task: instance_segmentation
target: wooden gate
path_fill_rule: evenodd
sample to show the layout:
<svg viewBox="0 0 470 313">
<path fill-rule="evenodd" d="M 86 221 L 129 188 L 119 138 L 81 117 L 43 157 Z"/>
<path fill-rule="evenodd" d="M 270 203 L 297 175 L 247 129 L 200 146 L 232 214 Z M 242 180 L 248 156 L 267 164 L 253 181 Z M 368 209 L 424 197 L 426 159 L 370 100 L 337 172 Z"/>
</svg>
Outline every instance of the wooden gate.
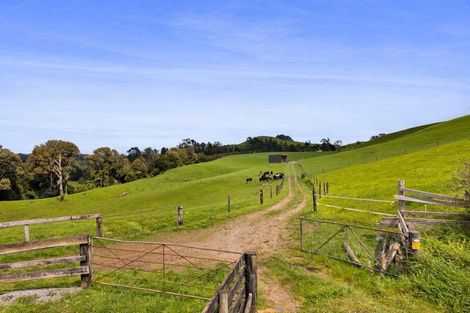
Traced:
<svg viewBox="0 0 470 313">
<path fill-rule="evenodd" d="M 78 255 L 55 258 L 33 260 L 11 263 L 4 263 L 0 264 L 0 283 L 24 281 L 71 276 L 81 276 L 81 286 L 86 287 L 90 285 L 91 281 L 91 242 L 89 236 L 76 236 L 78 237 L 60 238 L 0 245 L 0 255 L 6 255 L 60 247 L 71 246 L 78 245 Z M 38 271 L 27 271 L 28 268 L 35 267 L 61 264 L 78 263 L 79 261 L 79 266 L 55 269 L 46 269 Z M 17 269 L 25 269 L 27 270 L 18 272 Z"/>
</svg>

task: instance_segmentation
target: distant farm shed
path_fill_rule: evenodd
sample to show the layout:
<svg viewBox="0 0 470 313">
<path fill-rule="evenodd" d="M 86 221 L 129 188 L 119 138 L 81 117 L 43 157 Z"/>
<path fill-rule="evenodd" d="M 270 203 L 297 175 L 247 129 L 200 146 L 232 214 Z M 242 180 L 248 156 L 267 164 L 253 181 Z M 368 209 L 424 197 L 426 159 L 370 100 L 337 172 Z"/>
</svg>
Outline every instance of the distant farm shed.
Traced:
<svg viewBox="0 0 470 313">
<path fill-rule="evenodd" d="M 286 155 L 269 155 L 268 161 L 270 162 L 268 163 L 277 163 L 288 162 L 288 156 Z"/>
</svg>

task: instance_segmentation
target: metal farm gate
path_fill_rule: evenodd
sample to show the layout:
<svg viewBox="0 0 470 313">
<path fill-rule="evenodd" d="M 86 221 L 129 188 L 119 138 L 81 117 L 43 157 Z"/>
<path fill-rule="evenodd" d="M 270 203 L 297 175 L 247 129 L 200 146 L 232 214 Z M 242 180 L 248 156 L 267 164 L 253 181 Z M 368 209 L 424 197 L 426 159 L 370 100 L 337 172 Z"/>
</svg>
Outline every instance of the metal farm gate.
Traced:
<svg viewBox="0 0 470 313">
<path fill-rule="evenodd" d="M 93 242 L 93 284 L 150 292 L 186 298 L 206 302 L 203 312 L 211 313 L 216 312 L 251 312 L 255 310 L 256 304 L 256 254 L 248 252 L 244 253 L 214 249 L 194 247 L 185 245 L 144 241 L 129 241 L 98 237 L 94 237 Z"/>
<path fill-rule="evenodd" d="M 327 221 L 305 218 L 300 219 L 301 250 L 312 254 L 321 255 L 353 264 L 358 267 L 368 269 L 380 273 L 395 276 L 402 271 L 408 260 L 409 251 L 407 241 L 403 234 L 386 230 Z"/>
</svg>

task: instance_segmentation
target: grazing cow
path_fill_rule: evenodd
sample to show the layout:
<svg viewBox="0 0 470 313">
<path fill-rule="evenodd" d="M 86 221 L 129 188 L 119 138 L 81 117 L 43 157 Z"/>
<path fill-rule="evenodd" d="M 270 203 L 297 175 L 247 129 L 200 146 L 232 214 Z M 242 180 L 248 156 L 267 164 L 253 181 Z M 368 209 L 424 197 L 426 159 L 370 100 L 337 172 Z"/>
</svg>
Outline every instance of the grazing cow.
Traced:
<svg viewBox="0 0 470 313">
<path fill-rule="evenodd" d="M 272 176 L 269 171 L 267 172 L 260 172 L 259 179 L 260 183 L 262 181 L 267 181 L 272 180 Z"/>
<path fill-rule="evenodd" d="M 284 173 L 275 173 L 277 174 L 273 175 L 273 179 L 275 180 L 279 180 L 283 178 L 284 177 Z"/>
<path fill-rule="evenodd" d="M 245 178 L 245 183 L 253 182 L 253 180 L 250 176 L 249 178 Z"/>
</svg>

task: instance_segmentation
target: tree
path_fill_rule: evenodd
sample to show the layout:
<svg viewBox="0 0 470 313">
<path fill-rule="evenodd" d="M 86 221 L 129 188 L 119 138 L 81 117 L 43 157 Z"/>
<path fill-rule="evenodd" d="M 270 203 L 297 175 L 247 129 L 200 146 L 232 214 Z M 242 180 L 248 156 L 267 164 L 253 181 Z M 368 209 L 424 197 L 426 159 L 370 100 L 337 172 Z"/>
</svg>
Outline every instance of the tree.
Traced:
<svg viewBox="0 0 470 313">
<path fill-rule="evenodd" d="M 328 138 L 322 138 L 320 142 L 321 142 L 321 150 L 324 151 L 331 151 L 334 147 L 331 143 L 331 142 L 330 138 L 326 137 Z"/>
<path fill-rule="evenodd" d="M 29 167 L 36 176 L 49 176 L 50 188 L 58 187 L 57 188 L 61 202 L 67 193 L 67 185 L 70 174 L 77 165 L 76 159 L 79 155 L 79 150 L 77 146 L 71 142 L 59 140 L 50 140 L 43 144 L 39 145 L 35 147 L 27 161 Z"/>
<path fill-rule="evenodd" d="M 334 144 L 335 150 L 339 152 L 341 149 L 342 145 L 342 141 L 341 140 L 337 140 L 332 144 Z"/>
<path fill-rule="evenodd" d="M 92 155 L 88 156 L 87 159 L 88 164 L 97 185 L 103 187 L 115 184 L 117 182 L 123 182 L 128 181 L 126 177 L 130 168 L 129 161 L 117 151 L 108 147 L 101 147 L 94 150 Z"/>
<path fill-rule="evenodd" d="M 150 147 L 146 147 L 142 153 L 142 156 L 146 163 L 147 167 L 147 171 L 149 175 L 154 176 L 158 174 L 158 170 L 155 169 L 155 163 L 159 156 L 158 152 L 157 150 Z"/>
<path fill-rule="evenodd" d="M 144 159 L 142 158 L 136 158 L 130 165 L 130 170 L 129 172 L 127 181 L 131 181 L 133 180 L 142 178 L 147 177 L 148 168 L 146 163 Z"/>
<path fill-rule="evenodd" d="M 293 140 L 290 136 L 282 134 L 280 134 L 275 137 L 282 140 L 290 141 L 294 141 Z"/>
<path fill-rule="evenodd" d="M 0 144 L 0 200 L 5 200 L 22 199 L 22 193 L 20 180 L 22 171 L 22 162 L 19 156 L 9 150 L 4 148 Z"/>
<path fill-rule="evenodd" d="M 138 147 L 131 147 L 127 152 L 127 157 L 130 162 L 132 162 L 141 156 L 142 153 Z"/>
</svg>

